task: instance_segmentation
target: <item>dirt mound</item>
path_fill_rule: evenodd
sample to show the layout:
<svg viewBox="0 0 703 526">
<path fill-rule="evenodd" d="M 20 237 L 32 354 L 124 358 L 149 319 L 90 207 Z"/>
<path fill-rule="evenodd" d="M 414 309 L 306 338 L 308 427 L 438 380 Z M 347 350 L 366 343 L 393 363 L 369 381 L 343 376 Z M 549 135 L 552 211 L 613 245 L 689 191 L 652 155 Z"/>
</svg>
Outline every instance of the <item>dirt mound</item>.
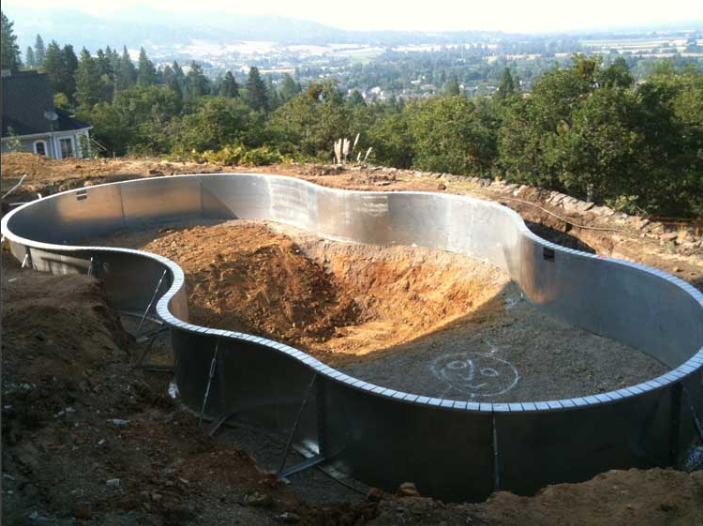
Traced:
<svg viewBox="0 0 703 526">
<path fill-rule="evenodd" d="M 499 293 L 508 278 L 490 265 L 460 256 L 408 247 L 380 247 L 333 243 L 296 231 L 295 242 L 285 233 L 292 233 L 293 228 L 272 224 L 235 221 L 218 224 L 170 227 L 112 236 L 106 241 L 112 245 L 139 248 L 171 258 L 184 268 L 190 303 L 190 319 L 195 323 L 212 327 L 251 333 L 284 342 L 317 354 L 328 361 L 344 354 L 361 355 L 394 346 L 432 332 L 477 309 Z"/>
<path fill-rule="evenodd" d="M 108 308 L 104 291 L 99 282 L 87 276 L 56 276 L 28 271 L 20 271 L 18 262 L 7 252 L 3 251 L 2 264 L 2 294 L 3 298 L 2 319 L 2 348 L 11 350 L 22 349 L 27 353 L 24 357 L 32 363 L 27 371 L 29 380 L 51 377 L 67 379 L 80 377 L 87 369 L 112 359 L 125 359 L 122 350 L 129 347 L 128 337 L 121 327 L 118 317 Z M 59 298 L 47 294 L 46 290 L 52 290 Z"/>
</svg>

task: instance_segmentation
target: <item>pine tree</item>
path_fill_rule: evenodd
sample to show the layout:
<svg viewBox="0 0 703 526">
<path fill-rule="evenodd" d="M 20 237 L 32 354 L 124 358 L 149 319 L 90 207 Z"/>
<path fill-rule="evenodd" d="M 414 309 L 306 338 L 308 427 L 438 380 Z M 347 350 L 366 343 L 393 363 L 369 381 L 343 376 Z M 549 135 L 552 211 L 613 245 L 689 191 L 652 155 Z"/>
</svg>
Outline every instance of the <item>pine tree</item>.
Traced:
<svg viewBox="0 0 703 526">
<path fill-rule="evenodd" d="M 83 107 L 90 108 L 101 100 L 103 93 L 103 83 L 101 79 L 100 67 L 96 59 L 93 58 L 88 51 L 84 48 L 81 53 L 80 59 L 76 76 L 76 92 L 75 97 L 78 104 Z"/>
<path fill-rule="evenodd" d="M 28 68 L 32 69 L 36 67 L 36 61 L 34 51 L 31 46 L 28 46 L 26 51 L 25 58 L 25 63 Z"/>
<path fill-rule="evenodd" d="M 9 69 L 15 71 L 21 66 L 20 54 L 19 47 L 17 43 L 17 39 L 13 29 L 14 23 L 12 22 L 0 11 L 1 25 L 1 55 L 0 60 L 2 69 Z"/>
<path fill-rule="evenodd" d="M 70 100 L 74 99 L 76 88 L 76 80 L 75 78 L 78 67 L 78 59 L 71 44 L 65 44 L 62 50 L 62 62 L 61 87 L 60 91 L 67 95 Z"/>
<path fill-rule="evenodd" d="M 111 50 L 110 46 L 106 46 L 105 54 L 110 65 L 111 75 L 116 76 L 120 68 L 120 62 L 121 60 L 119 55 L 116 50 Z"/>
<path fill-rule="evenodd" d="M 290 74 L 286 73 L 283 77 L 281 83 L 279 92 L 282 104 L 284 104 L 302 92 L 301 86 L 296 82 Z"/>
<path fill-rule="evenodd" d="M 189 71 L 185 79 L 186 95 L 189 100 L 194 100 L 201 96 L 208 94 L 210 90 L 209 82 L 203 71 L 202 67 L 194 61 L 192 61 Z"/>
<path fill-rule="evenodd" d="M 268 107 L 271 112 L 281 105 L 279 96 L 278 92 L 275 87 L 271 75 L 267 75 L 266 80 L 266 88 L 268 99 Z"/>
<path fill-rule="evenodd" d="M 220 85 L 219 91 L 219 95 L 226 98 L 235 98 L 239 97 L 239 87 L 231 71 L 227 71 Z"/>
<path fill-rule="evenodd" d="M 247 92 L 247 98 L 249 106 L 256 111 L 260 111 L 269 112 L 269 101 L 266 86 L 261 77 L 257 67 L 251 67 L 249 73 L 246 86 Z"/>
<path fill-rule="evenodd" d="M 124 46 L 122 55 L 119 61 L 119 66 L 116 72 L 115 90 L 121 90 L 126 89 L 135 85 L 137 72 L 126 46 Z"/>
<path fill-rule="evenodd" d="M 45 58 L 46 50 L 42 37 L 38 34 L 37 34 L 34 47 L 34 51 L 35 63 L 36 67 L 42 67 L 44 63 Z"/>
<path fill-rule="evenodd" d="M 101 76 L 105 75 L 109 76 L 113 74 L 112 66 L 109 58 L 109 54 L 105 52 L 101 49 L 98 49 L 95 59 Z M 107 49 L 109 50 L 109 46 Z"/>
<path fill-rule="evenodd" d="M 45 56 L 43 63 L 43 69 L 48 76 L 51 84 L 54 91 L 61 91 L 62 85 L 63 63 L 63 56 L 60 47 L 56 41 L 51 41 L 46 49 Z"/>
<path fill-rule="evenodd" d="M 454 96 L 461 95 L 462 90 L 460 85 L 456 77 L 452 77 L 445 87 L 445 94 L 448 96 Z"/>
<path fill-rule="evenodd" d="M 510 69 L 506 67 L 502 75 L 499 86 L 498 91 L 496 95 L 497 98 L 503 100 L 512 96 L 516 91 L 515 87 L 515 83 L 512 76 Z"/>
<path fill-rule="evenodd" d="M 145 49 L 142 47 L 140 51 L 138 63 L 137 78 L 137 84 L 140 86 L 149 86 L 156 83 L 156 69 L 152 61 L 148 59 Z"/>
</svg>

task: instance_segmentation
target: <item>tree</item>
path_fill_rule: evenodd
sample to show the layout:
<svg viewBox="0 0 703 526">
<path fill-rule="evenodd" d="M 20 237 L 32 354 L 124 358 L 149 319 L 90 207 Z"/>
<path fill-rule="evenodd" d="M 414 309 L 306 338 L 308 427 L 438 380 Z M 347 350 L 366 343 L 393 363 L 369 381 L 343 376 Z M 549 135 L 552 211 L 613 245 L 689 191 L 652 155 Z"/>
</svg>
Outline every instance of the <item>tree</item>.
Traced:
<svg viewBox="0 0 703 526">
<path fill-rule="evenodd" d="M 31 46 L 28 46 L 26 51 L 25 58 L 25 63 L 28 68 L 35 68 L 36 66 L 36 61 L 35 57 L 34 52 Z"/>
<path fill-rule="evenodd" d="M 201 96 L 209 94 L 210 90 L 210 83 L 205 75 L 201 66 L 194 61 L 192 61 L 188 72 L 185 78 L 185 96 L 188 101 L 195 101 Z"/>
<path fill-rule="evenodd" d="M 450 96 L 457 96 L 463 94 L 459 83 L 456 77 L 452 77 L 450 81 L 447 84 L 445 88 L 445 95 Z"/>
<path fill-rule="evenodd" d="M 360 92 L 357 90 L 353 90 L 348 98 L 348 102 L 350 106 L 355 107 L 361 107 L 366 106 L 364 99 Z"/>
<path fill-rule="evenodd" d="M 110 60 L 109 55 L 109 48 L 107 53 L 100 49 L 97 50 L 95 59 L 101 76 L 106 75 L 110 76 L 114 74 Z"/>
<path fill-rule="evenodd" d="M 120 90 L 127 89 L 135 85 L 137 74 L 137 72 L 126 46 L 124 46 L 122 55 L 119 60 L 118 70 L 117 68 L 116 73 L 115 90 Z"/>
<path fill-rule="evenodd" d="M 48 77 L 52 86 L 55 91 L 61 91 L 63 70 L 63 56 L 60 47 L 56 41 L 51 41 L 46 50 L 43 66 L 44 70 Z"/>
<path fill-rule="evenodd" d="M 61 80 L 59 91 L 67 95 L 68 99 L 73 101 L 76 89 L 76 80 L 75 78 L 78 67 L 78 59 L 71 44 L 65 44 L 62 50 L 62 71 L 60 76 Z"/>
<path fill-rule="evenodd" d="M 290 74 L 285 73 L 282 79 L 279 91 L 280 96 L 282 105 L 286 103 L 302 92 L 300 84 L 296 82 Z"/>
<path fill-rule="evenodd" d="M 96 61 L 84 47 L 81 54 L 76 77 L 76 92 L 75 96 L 77 103 L 81 106 L 89 108 L 101 101 L 103 94 L 103 82 L 101 78 L 100 66 L 97 60 Z"/>
<path fill-rule="evenodd" d="M 516 90 L 515 83 L 512 76 L 510 69 L 506 67 L 501 77 L 500 83 L 496 95 L 497 99 L 504 100 L 510 97 L 515 94 Z"/>
<path fill-rule="evenodd" d="M 462 96 L 448 96 L 415 103 L 409 107 L 409 125 L 408 129 L 414 140 L 414 163 L 419 169 L 465 175 L 473 174 L 482 175 L 492 167 L 496 157 L 496 121 L 486 107 L 480 106 Z"/>
<path fill-rule="evenodd" d="M 42 38 L 38 33 L 35 40 L 34 51 L 35 63 L 36 67 L 40 67 L 44 64 L 46 49 Z"/>
<path fill-rule="evenodd" d="M 137 78 L 137 84 L 140 86 L 148 86 L 156 83 L 156 69 L 152 61 L 148 59 L 145 49 L 142 47 L 140 51 L 138 63 Z"/>
<path fill-rule="evenodd" d="M 174 148 L 187 151 L 194 150 L 202 152 L 208 150 L 218 150 L 227 145 L 246 141 L 252 134 L 251 126 L 249 117 L 250 111 L 243 103 L 235 99 L 227 99 L 220 97 L 206 97 L 201 102 L 194 113 L 184 116 L 181 122 L 176 124 Z"/>
<path fill-rule="evenodd" d="M 638 193 L 647 182 L 641 169 L 640 157 L 643 151 L 644 136 L 640 127 L 641 116 L 637 97 L 627 88 L 601 88 L 590 93 L 572 113 L 570 127 L 560 130 L 555 144 L 554 155 L 560 169 L 560 182 L 571 195 L 586 197 L 591 187 L 597 200 L 612 199 Z"/>
<path fill-rule="evenodd" d="M 226 98 L 235 98 L 239 97 L 239 87 L 231 71 L 227 71 L 220 85 L 219 92 L 219 96 Z"/>
<path fill-rule="evenodd" d="M 17 70 L 21 65 L 20 54 L 19 47 L 17 43 L 17 39 L 13 29 L 14 23 L 12 22 L 0 11 L 1 25 L 1 53 L 0 62 L 3 69 Z"/>
<path fill-rule="evenodd" d="M 324 83 L 314 83 L 309 86 L 307 93 L 300 94 L 273 112 L 269 121 L 269 130 L 278 148 L 283 151 L 311 156 L 325 156 L 328 160 L 332 154 L 333 143 L 341 137 L 355 135 L 351 127 L 351 110 L 345 103 L 341 94 L 332 81 Z"/>
<path fill-rule="evenodd" d="M 601 71 L 599 77 L 599 81 L 602 86 L 611 87 L 629 88 L 634 84 L 634 79 L 632 75 L 625 59 L 621 57 L 617 57 L 609 67 Z"/>
<path fill-rule="evenodd" d="M 266 83 L 266 90 L 268 98 L 268 106 L 270 112 L 274 110 L 281 105 L 281 103 L 278 92 L 274 85 L 271 75 L 267 75 L 265 85 Z"/>
<path fill-rule="evenodd" d="M 269 112 L 269 100 L 266 86 L 260 75 L 259 71 L 257 67 L 251 67 L 248 76 L 246 85 L 247 95 L 247 100 L 250 107 L 256 111 Z"/>
</svg>

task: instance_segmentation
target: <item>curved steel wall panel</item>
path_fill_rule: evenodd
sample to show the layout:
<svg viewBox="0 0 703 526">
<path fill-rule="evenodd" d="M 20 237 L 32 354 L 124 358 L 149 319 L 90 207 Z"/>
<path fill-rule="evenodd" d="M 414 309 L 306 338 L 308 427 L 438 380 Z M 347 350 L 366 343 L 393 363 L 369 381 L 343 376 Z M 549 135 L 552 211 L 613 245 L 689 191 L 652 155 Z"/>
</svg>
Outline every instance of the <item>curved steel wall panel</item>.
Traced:
<svg viewBox="0 0 703 526">
<path fill-rule="evenodd" d="M 210 380 L 205 412 L 210 418 L 234 412 L 235 417 L 277 431 L 289 431 L 305 401 L 295 437 L 354 477 L 390 489 L 405 481 L 414 481 L 422 493 L 450 499 L 481 499 L 497 488 L 528 494 L 549 483 L 583 480 L 609 468 L 680 465 L 699 433 L 694 416 L 703 421 L 703 296 L 688 284 L 655 269 L 558 247 L 532 234 L 516 213 L 500 205 L 461 196 L 412 192 L 354 192 L 324 188 L 293 178 L 277 176 L 218 174 L 160 178 L 98 186 L 60 194 L 23 206 L 2 219 L 2 232 L 10 241 L 13 254 L 22 261 L 29 252 L 34 268 L 59 273 L 90 271 L 105 281 L 108 298 L 119 310 L 144 310 L 166 270 L 154 311 L 171 329 L 177 383 L 184 403 L 199 412 Z M 200 217 L 211 219 L 264 219 L 287 223 L 331 239 L 362 243 L 416 245 L 462 253 L 491 262 L 508 273 L 531 301 L 552 314 L 582 328 L 633 345 L 674 369 L 645 383 L 584 398 L 499 404 L 430 398 L 391 390 L 349 377 L 288 346 L 254 336 L 189 325 L 184 276 L 180 268 L 166 258 L 133 250 L 67 245 L 129 226 Z"/>
</svg>

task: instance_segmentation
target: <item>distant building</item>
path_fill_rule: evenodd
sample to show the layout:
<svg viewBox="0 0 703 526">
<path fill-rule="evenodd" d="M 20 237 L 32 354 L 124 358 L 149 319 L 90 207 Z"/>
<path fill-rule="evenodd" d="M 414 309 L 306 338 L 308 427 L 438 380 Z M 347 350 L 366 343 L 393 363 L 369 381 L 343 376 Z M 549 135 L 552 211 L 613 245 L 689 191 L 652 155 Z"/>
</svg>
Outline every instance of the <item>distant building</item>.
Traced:
<svg viewBox="0 0 703 526">
<path fill-rule="evenodd" d="M 7 152 L 19 147 L 23 150 L 58 159 L 73 157 L 81 158 L 89 153 L 89 131 L 92 126 L 76 119 L 67 112 L 54 106 L 52 89 L 47 75 L 35 71 L 11 72 L 3 69 L 1 94 L 2 104 L 2 152 Z"/>
</svg>

